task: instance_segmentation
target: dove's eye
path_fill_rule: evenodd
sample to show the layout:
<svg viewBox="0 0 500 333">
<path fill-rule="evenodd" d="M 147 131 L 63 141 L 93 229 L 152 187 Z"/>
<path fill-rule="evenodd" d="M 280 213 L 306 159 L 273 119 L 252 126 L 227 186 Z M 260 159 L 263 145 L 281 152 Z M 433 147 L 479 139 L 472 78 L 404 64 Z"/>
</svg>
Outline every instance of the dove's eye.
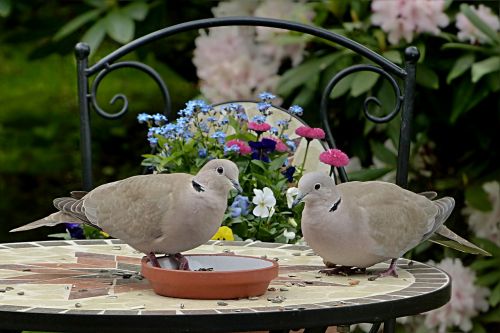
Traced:
<svg viewBox="0 0 500 333">
<path fill-rule="evenodd" d="M 215 170 L 220 174 L 223 174 L 224 170 L 223 167 L 219 167 Z"/>
<path fill-rule="evenodd" d="M 315 190 L 319 190 L 321 187 L 322 186 L 318 183 L 316 184 L 315 184 L 314 188 Z"/>
</svg>

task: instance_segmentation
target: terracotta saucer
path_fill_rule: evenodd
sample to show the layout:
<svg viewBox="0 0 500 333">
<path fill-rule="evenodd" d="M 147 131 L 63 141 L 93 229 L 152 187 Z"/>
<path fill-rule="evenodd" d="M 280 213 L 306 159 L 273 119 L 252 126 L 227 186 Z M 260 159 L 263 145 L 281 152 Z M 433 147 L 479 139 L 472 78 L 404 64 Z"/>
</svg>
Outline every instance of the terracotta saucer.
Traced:
<svg viewBox="0 0 500 333">
<path fill-rule="evenodd" d="M 143 276 L 150 281 L 154 291 L 159 295 L 179 298 L 202 299 L 231 299 L 258 296 L 265 293 L 271 280 L 278 276 L 278 265 L 276 261 L 256 257 L 227 254 L 194 254 L 185 256 L 189 261 L 190 271 L 181 271 L 176 269 L 177 263 L 168 257 L 158 258 L 161 268 L 153 267 L 145 256 L 141 263 L 141 271 Z"/>
</svg>

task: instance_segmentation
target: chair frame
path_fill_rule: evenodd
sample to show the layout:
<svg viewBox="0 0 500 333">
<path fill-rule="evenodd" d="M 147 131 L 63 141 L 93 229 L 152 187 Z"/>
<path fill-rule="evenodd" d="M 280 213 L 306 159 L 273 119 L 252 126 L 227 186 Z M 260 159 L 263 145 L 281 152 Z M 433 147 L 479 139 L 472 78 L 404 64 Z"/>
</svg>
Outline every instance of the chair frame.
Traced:
<svg viewBox="0 0 500 333">
<path fill-rule="evenodd" d="M 84 43 L 78 43 L 75 47 L 75 52 L 77 63 L 77 75 L 78 97 L 80 116 L 80 129 L 83 190 L 91 190 L 93 186 L 90 114 L 92 109 L 99 115 L 108 119 L 118 119 L 128 111 L 128 98 L 123 94 L 117 94 L 111 99 L 110 104 L 114 104 L 119 98 L 124 103 L 118 112 L 111 114 L 102 109 L 97 102 L 97 95 L 100 82 L 110 73 L 117 69 L 129 67 L 137 69 L 149 75 L 158 84 L 165 103 L 163 110 L 165 115 L 171 115 L 171 100 L 167 86 L 161 77 L 154 69 L 143 63 L 136 61 L 117 61 L 122 57 L 144 45 L 154 41 L 184 32 L 199 29 L 227 26 L 261 26 L 284 29 L 311 35 L 335 43 L 353 51 L 376 64 L 361 64 L 348 67 L 338 72 L 328 83 L 322 94 L 320 106 L 320 111 L 322 124 L 325 129 L 329 146 L 335 148 L 335 142 L 328 122 L 327 107 L 330 93 L 341 79 L 355 72 L 368 71 L 376 73 L 388 80 L 394 91 L 396 98 L 395 106 L 390 113 L 382 117 L 378 117 L 369 113 L 368 106 L 371 102 L 380 106 L 381 102 L 376 98 L 372 96 L 366 98 L 363 105 L 364 114 L 370 120 L 376 123 L 385 123 L 391 121 L 401 110 L 401 120 L 397 162 L 396 185 L 407 188 L 408 168 L 415 91 L 416 73 L 416 63 L 419 57 L 419 51 L 415 46 L 405 48 L 405 66 L 402 68 L 377 53 L 350 39 L 322 28 L 284 20 L 255 17 L 222 17 L 197 20 L 179 24 L 156 31 L 134 40 L 112 52 L 94 64 L 89 66 L 88 57 L 90 53 L 90 47 Z M 347 175 L 343 167 L 338 168 L 339 177 L 342 182 L 348 181 Z M 403 92 L 395 78 L 403 79 Z M 96 77 L 91 81 L 92 76 Z"/>
</svg>

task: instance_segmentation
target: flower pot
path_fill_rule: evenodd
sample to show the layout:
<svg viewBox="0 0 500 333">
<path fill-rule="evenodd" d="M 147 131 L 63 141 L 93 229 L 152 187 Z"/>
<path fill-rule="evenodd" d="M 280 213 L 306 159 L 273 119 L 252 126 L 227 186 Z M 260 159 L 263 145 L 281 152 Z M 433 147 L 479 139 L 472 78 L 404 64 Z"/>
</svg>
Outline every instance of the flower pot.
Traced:
<svg viewBox="0 0 500 333">
<path fill-rule="evenodd" d="M 278 275 L 278 263 L 272 260 L 254 257 L 228 254 L 204 254 L 196 255 L 185 255 L 189 263 L 190 271 L 176 270 L 177 263 L 169 257 L 158 258 L 161 268 L 153 267 L 145 256 L 141 263 L 142 274 L 151 284 L 155 293 L 163 296 L 194 299 L 235 299 L 262 295 L 266 292 L 270 282 Z"/>
</svg>

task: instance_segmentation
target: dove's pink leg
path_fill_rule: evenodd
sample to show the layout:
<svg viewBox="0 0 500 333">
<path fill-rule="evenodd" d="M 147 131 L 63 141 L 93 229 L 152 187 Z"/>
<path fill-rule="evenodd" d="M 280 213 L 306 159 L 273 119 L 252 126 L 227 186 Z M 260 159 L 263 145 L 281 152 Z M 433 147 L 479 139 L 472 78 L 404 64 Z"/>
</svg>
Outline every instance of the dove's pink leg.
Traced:
<svg viewBox="0 0 500 333">
<path fill-rule="evenodd" d="M 151 263 L 153 267 L 157 267 L 159 268 L 161 267 L 158 260 L 153 252 L 150 252 L 147 256 Z"/>
<path fill-rule="evenodd" d="M 391 260 L 389 268 L 386 270 L 381 272 L 376 275 L 369 278 L 368 280 L 373 281 L 380 277 L 384 277 L 389 276 L 398 277 L 398 275 L 396 271 L 397 267 L 396 262 L 397 262 L 397 258 L 395 258 Z"/>
<path fill-rule="evenodd" d="M 174 259 L 178 262 L 179 266 L 178 265 L 178 270 L 190 270 L 188 261 L 181 253 L 177 253 L 174 255 Z"/>
</svg>

